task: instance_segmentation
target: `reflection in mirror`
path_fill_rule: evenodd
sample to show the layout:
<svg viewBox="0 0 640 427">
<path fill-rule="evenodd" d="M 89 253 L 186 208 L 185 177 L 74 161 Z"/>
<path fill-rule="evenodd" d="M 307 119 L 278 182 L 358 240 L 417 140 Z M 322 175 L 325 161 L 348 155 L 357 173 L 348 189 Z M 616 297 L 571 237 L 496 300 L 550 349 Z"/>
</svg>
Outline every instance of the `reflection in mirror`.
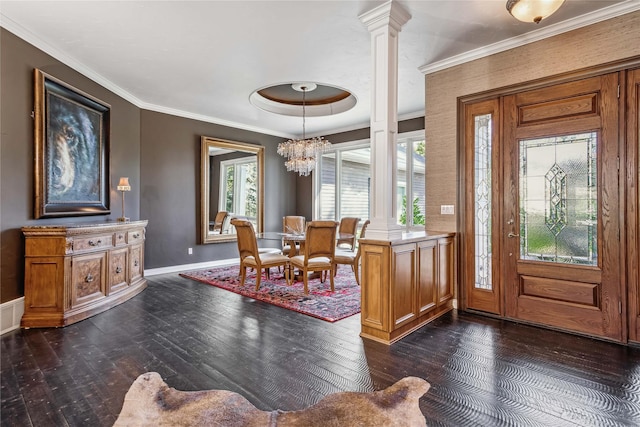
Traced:
<svg viewBox="0 0 640 427">
<path fill-rule="evenodd" d="M 203 136 L 201 140 L 201 229 L 202 243 L 228 242 L 236 239 L 235 231 L 230 222 L 232 218 L 242 218 L 252 222 L 257 232 L 262 232 L 263 225 L 264 169 L 264 148 L 260 146 L 212 138 Z"/>
</svg>

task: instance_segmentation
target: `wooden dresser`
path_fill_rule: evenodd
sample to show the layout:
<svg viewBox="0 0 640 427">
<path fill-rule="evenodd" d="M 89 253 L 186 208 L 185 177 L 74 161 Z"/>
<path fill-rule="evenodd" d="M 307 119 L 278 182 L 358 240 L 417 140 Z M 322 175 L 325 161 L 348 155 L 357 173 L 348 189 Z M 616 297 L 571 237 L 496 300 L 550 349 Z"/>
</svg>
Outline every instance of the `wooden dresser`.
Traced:
<svg viewBox="0 0 640 427">
<path fill-rule="evenodd" d="M 102 312 L 131 298 L 147 287 L 144 277 L 144 245 L 147 220 L 143 221 L 29 226 L 22 228 L 25 240 L 25 310 L 21 322 L 21 327 L 56 327 L 65 326 Z"/>
<path fill-rule="evenodd" d="M 455 272 L 456 258 L 454 233 L 427 232 L 404 233 L 403 238 L 392 241 L 378 241 L 364 238 L 360 240 L 362 269 L 361 278 L 362 293 L 361 302 L 361 336 L 387 344 L 391 344 L 436 318 L 452 310 L 456 284 Z"/>
</svg>

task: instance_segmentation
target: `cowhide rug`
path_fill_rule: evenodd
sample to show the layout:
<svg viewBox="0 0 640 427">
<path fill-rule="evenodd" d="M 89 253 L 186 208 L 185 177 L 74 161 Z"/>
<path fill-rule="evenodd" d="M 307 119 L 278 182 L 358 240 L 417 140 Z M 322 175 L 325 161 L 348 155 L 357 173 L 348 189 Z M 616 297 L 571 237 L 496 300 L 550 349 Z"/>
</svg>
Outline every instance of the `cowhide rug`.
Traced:
<svg viewBox="0 0 640 427">
<path fill-rule="evenodd" d="M 384 390 L 370 393 L 343 392 L 331 394 L 307 409 L 296 411 L 263 411 L 258 409 L 242 396 L 234 392 L 223 390 L 193 391 L 179 391 L 169 387 L 157 372 L 149 372 L 139 376 L 126 394 L 122 410 L 114 426 L 223 426 L 228 427 L 297 426 L 426 426 L 426 421 L 419 408 L 419 398 L 429 390 L 430 384 L 425 380 L 414 377 L 406 377 Z"/>
</svg>

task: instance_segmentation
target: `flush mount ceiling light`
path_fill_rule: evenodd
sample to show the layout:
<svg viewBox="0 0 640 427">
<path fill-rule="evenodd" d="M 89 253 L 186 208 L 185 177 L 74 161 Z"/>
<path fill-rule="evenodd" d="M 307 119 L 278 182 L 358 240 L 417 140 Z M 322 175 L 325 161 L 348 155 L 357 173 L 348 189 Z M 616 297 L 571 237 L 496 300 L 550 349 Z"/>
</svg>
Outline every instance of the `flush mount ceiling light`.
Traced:
<svg viewBox="0 0 640 427">
<path fill-rule="evenodd" d="M 558 10 L 565 0 L 508 0 L 506 4 L 506 8 L 513 17 L 523 22 L 530 22 L 539 23 L 542 19 L 546 18 Z"/>
</svg>

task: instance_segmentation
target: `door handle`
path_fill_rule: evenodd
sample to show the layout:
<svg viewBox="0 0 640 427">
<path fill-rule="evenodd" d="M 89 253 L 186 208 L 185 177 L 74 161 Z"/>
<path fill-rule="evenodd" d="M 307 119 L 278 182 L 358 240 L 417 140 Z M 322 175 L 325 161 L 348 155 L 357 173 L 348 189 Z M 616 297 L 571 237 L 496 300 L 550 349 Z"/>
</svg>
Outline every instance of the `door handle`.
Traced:
<svg viewBox="0 0 640 427">
<path fill-rule="evenodd" d="M 514 234 L 513 232 L 509 232 L 508 235 L 509 238 L 520 237 L 520 235 L 518 234 Z"/>
</svg>

